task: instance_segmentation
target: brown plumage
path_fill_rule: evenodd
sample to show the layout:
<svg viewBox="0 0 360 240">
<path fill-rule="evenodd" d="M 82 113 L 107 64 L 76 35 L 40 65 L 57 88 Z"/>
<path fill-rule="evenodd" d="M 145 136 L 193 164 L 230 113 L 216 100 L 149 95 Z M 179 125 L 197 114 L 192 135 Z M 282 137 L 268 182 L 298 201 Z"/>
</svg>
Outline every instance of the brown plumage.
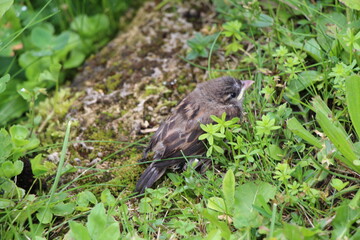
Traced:
<svg viewBox="0 0 360 240">
<path fill-rule="evenodd" d="M 142 174 L 137 183 L 135 191 L 139 193 L 144 193 L 145 189 L 152 186 L 165 172 L 169 168 L 181 168 L 187 163 L 183 156 L 193 156 L 205 154 L 206 149 L 205 145 L 197 138 L 204 132 L 200 127 L 200 123 L 207 124 L 212 122 L 210 115 L 221 116 L 225 111 L 228 119 L 240 116 L 242 111 L 242 103 L 245 90 L 250 87 L 253 81 L 241 81 L 231 77 L 222 77 L 199 84 L 194 91 L 187 95 L 179 104 L 172 113 L 160 126 L 151 139 L 149 145 L 145 150 L 143 160 L 144 160 L 149 152 L 154 151 L 154 160 Z"/>
</svg>

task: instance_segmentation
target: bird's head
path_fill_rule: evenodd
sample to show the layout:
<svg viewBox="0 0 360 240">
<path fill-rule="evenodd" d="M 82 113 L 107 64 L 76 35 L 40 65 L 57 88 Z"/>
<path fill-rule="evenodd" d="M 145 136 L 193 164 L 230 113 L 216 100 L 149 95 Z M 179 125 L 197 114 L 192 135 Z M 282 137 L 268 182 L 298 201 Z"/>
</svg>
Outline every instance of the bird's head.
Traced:
<svg viewBox="0 0 360 240">
<path fill-rule="evenodd" d="M 239 80 L 232 77 L 219 77 L 221 78 L 214 79 L 203 83 L 199 85 L 199 89 L 202 93 L 208 100 L 216 102 L 223 105 L 236 105 L 241 106 L 243 101 L 245 92 L 254 82 L 250 80 Z"/>
</svg>

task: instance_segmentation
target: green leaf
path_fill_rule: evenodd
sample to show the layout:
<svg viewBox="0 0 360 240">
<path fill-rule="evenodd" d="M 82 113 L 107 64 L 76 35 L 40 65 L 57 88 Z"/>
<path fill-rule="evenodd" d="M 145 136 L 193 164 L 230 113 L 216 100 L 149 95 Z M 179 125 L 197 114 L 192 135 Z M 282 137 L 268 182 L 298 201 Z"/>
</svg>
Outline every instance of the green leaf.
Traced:
<svg viewBox="0 0 360 240">
<path fill-rule="evenodd" d="M 303 39 L 293 39 L 288 36 L 287 37 L 283 37 L 281 40 L 281 42 L 282 42 L 288 46 L 292 48 L 301 49 L 302 49 L 304 45 L 303 43 Z"/>
<path fill-rule="evenodd" d="M 117 222 L 115 222 L 111 224 L 99 235 L 98 239 L 113 239 L 115 240 L 120 239 L 120 232 L 119 223 Z"/>
<path fill-rule="evenodd" d="M 316 19 L 317 42 L 321 45 L 325 52 L 329 52 L 329 56 L 339 56 L 340 52 L 339 51 L 340 47 L 338 47 L 338 42 L 337 38 L 338 30 L 346 28 L 347 22 L 345 15 L 339 12 L 332 12 L 328 13 L 324 13 Z"/>
<path fill-rule="evenodd" d="M 213 147 L 218 153 L 223 154 L 224 154 L 224 149 L 223 149 L 220 147 L 216 145 L 213 145 Z"/>
<path fill-rule="evenodd" d="M 51 211 L 54 215 L 59 216 L 66 216 L 70 215 L 74 212 L 75 208 L 75 203 L 69 202 L 71 203 L 65 203 L 61 202 L 55 205 L 55 206 L 51 208 Z"/>
<path fill-rule="evenodd" d="M 236 188 L 235 197 L 235 203 L 234 205 L 236 209 L 234 213 L 234 225 L 237 229 L 244 227 L 259 227 L 262 223 L 262 218 L 253 206 L 263 204 L 263 202 L 267 202 L 275 197 L 276 189 L 277 188 L 265 182 L 260 182 L 256 183 L 250 182 L 240 186 Z M 261 201 L 259 200 L 260 198 L 261 195 Z"/>
<path fill-rule="evenodd" d="M 18 160 L 14 162 L 10 161 L 5 161 L 1 164 L 0 171 L 0 176 L 7 177 L 5 178 L 10 178 L 18 175 L 22 172 L 24 164 L 22 161 Z"/>
<path fill-rule="evenodd" d="M 101 202 L 104 203 L 105 206 L 115 206 L 116 202 L 116 199 L 115 198 L 111 193 L 109 189 L 105 189 L 101 194 Z"/>
<path fill-rule="evenodd" d="M 50 69 L 44 70 L 44 71 L 40 73 L 39 77 L 39 81 L 43 81 L 47 80 L 48 81 L 57 82 L 59 80 L 59 76 L 61 68 L 61 64 L 57 63 L 52 63 L 49 68 Z"/>
<path fill-rule="evenodd" d="M 107 221 L 107 217 L 103 203 L 98 203 L 91 211 L 88 217 L 88 221 L 86 225 L 87 228 L 92 239 L 98 239 L 98 238 L 102 233 L 105 230 Z"/>
<path fill-rule="evenodd" d="M 220 229 L 214 229 L 210 231 L 204 239 L 205 240 L 221 240 L 222 238 Z"/>
<path fill-rule="evenodd" d="M 357 0 L 340 0 L 340 2 L 341 2 L 347 6 L 348 7 L 355 10 L 360 10 L 360 2 Z"/>
<path fill-rule="evenodd" d="M 212 197 L 208 200 L 207 207 L 211 209 L 212 209 L 221 213 L 227 213 L 224 199 L 217 197 Z"/>
<path fill-rule="evenodd" d="M 213 133 L 213 137 L 214 136 L 221 139 L 225 138 L 225 135 L 221 133 Z"/>
<path fill-rule="evenodd" d="M 357 166 L 352 162 L 358 159 L 354 151 L 354 148 L 353 143 L 351 143 L 347 137 L 343 133 L 343 129 L 339 127 L 336 127 L 332 121 L 326 116 L 323 113 L 319 112 L 316 115 L 316 119 L 319 123 L 324 132 L 330 140 L 336 147 L 344 156 L 346 160 L 344 163 L 350 167 L 355 171 L 359 173 L 360 173 L 360 166 Z"/>
<path fill-rule="evenodd" d="M 0 198 L 0 209 L 7 209 L 11 207 L 15 206 L 15 202 L 12 200 L 4 198 Z"/>
<path fill-rule="evenodd" d="M 210 124 L 205 124 L 207 125 L 203 124 L 200 124 L 201 129 L 206 132 L 209 132 L 210 128 L 212 125 Z"/>
<path fill-rule="evenodd" d="M 233 172 L 230 168 L 230 170 L 228 170 L 224 177 L 222 186 L 222 190 L 224 197 L 226 205 L 227 210 L 230 211 L 234 208 L 235 186 L 235 177 Z"/>
<path fill-rule="evenodd" d="M 199 58 L 199 54 L 198 53 L 194 51 L 191 51 L 187 54 L 186 59 L 191 60 L 193 60 L 197 58 L 198 56 Z"/>
<path fill-rule="evenodd" d="M 331 186 L 335 188 L 337 191 L 341 191 L 344 188 L 349 184 L 349 182 L 345 182 L 345 183 L 339 179 L 334 178 L 334 179 L 331 180 Z"/>
<path fill-rule="evenodd" d="M 315 146 L 320 149 L 322 148 L 322 144 L 320 140 L 319 140 L 315 137 L 303 127 L 303 125 L 294 117 L 288 120 L 287 121 L 287 125 L 288 129 L 296 135 L 297 135 L 312 145 Z"/>
<path fill-rule="evenodd" d="M 284 226 L 284 230 L 283 232 L 287 240 L 288 239 L 295 240 L 311 239 L 313 239 L 309 237 L 315 236 L 316 232 L 311 230 L 304 227 L 298 226 L 291 224 L 285 223 Z"/>
<path fill-rule="evenodd" d="M 9 131 L 13 142 L 16 145 L 14 146 L 20 147 L 25 145 L 29 143 L 29 140 L 27 140 L 28 137 L 30 132 L 29 131 L 27 128 L 21 125 L 13 125 L 10 129 Z"/>
<path fill-rule="evenodd" d="M 11 138 L 7 131 L 5 129 L 1 129 L 0 132 L 0 164 L 6 160 L 10 155 L 12 151 L 12 143 Z"/>
<path fill-rule="evenodd" d="M 149 213 L 153 212 L 153 208 L 151 206 L 148 202 L 142 200 L 139 204 L 139 212 L 142 213 Z"/>
<path fill-rule="evenodd" d="M 53 42 L 52 45 L 53 50 L 60 50 L 64 48 L 67 44 L 69 40 L 70 36 L 70 33 L 68 31 L 64 31 L 59 35 L 55 37 Z"/>
<path fill-rule="evenodd" d="M 326 35 L 332 38 L 333 39 L 337 37 L 338 30 L 346 28 L 347 24 L 346 16 L 343 13 L 339 12 L 328 12 L 330 13 L 325 13 L 320 15 L 316 20 L 316 29 L 318 32 L 318 36 Z M 323 48 L 326 49 L 328 48 Z"/>
<path fill-rule="evenodd" d="M 43 207 L 39 209 L 37 214 L 36 215 L 36 216 L 40 223 L 44 224 L 48 224 L 52 221 L 53 217 L 53 215 L 50 210 L 51 209 L 45 208 L 47 207 Z"/>
<path fill-rule="evenodd" d="M 209 135 L 207 139 L 211 147 L 213 148 L 214 143 L 214 139 L 213 135 Z"/>
<path fill-rule="evenodd" d="M 19 63 L 22 68 L 25 69 L 26 78 L 30 80 L 32 83 L 36 83 L 40 74 L 40 73 L 49 68 L 53 59 L 49 56 L 40 57 L 36 55 L 34 51 L 27 51 L 20 55 L 19 59 Z M 52 54 L 50 52 L 48 55 Z"/>
<path fill-rule="evenodd" d="M 252 21 L 249 23 L 251 26 L 263 28 L 264 27 L 268 27 L 272 26 L 274 22 L 273 18 L 265 14 L 261 13 L 255 20 L 256 21 Z"/>
<path fill-rule="evenodd" d="M 22 150 L 25 151 L 34 149 L 40 145 L 40 140 L 34 137 L 31 137 L 33 138 L 28 139 L 29 141 L 26 145 L 22 147 Z"/>
<path fill-rule="evenodd" d="M 242 38 L 240 30 L 242 26 L 242 23 L 240 21 L 236 20 L 234 21 L 226 22 L 226 23 L 222 25 L 224 29 L 225 30 L 221 33 L 227 37 L 231 37 L 234 36 L 235 38 L 236 39 L 240 41 Z"/>
<path fill-rule="evenodd" d="M 1 180 L 0 185 L 1 197 L 9 199 L 20 200 L 24 200 L 23 198 L 25 195 L 25 190 L 21 188 L 17 187 L 17 186 L 12 180 L 8 179 L 2 178 L 2 182 Z M 0 170 L 2 169 L 0 166 Z M 25 216 L 28 217 L 28 216 L 29 215 Z"/>
<path fill-rule="evenodd" d="M 349 205 L 349 206 L 351 209 L 355 209 L 360 208 L 360 189 L 358 189 L 357 192 L 350 202 Z"/>
<path fill-rule="evenodd" d="M 53 44 L 53 31 L 48 28 L 41 26 L 36 26 L 31 32 L 31 37 L 30 37 L 32 44 L 33 44 L 40 49 L 51 49 L 51 45 Z"/>
<path fill-rule="evenodd" d="M 215 214 L 209 210 L 208 209 L 204 209 L 202 212 L 202 214 L 205 218 L 209 220 L 210 224 L 216 228 L 217 229 L 221 230 L 221 235 L 223 238 L 224 239 L 230 239 L 231 233 L 231 232 L 227 224 L 227 223 L 218 220 L 217 214 Z"/>
<path fill-rule="evenodd" d="M 110 23 L 108 17 L 104 14 L 98 14 L 90 17 L 86 15 L 79 15 L 72 21 L 71 25 L 71 29 L 80 34 L 81 36 L 96 39 L 104 38 L 104 36 L 106 36 L 108 32 L 110 27 Z"/>
<path fill-rule="evenodd" d="M 279 146 L 274 144 L 270 144 L 268 148 L 267 147 L 267 151 L 269 155 L 269 156 L 275 160 L 279 161 L 282 160 L 283 156 L 284 156 L 284 152 L 283 151 Z"/>
<path fill-rule="evenodd" d="M 84 52 L 74 49 L 76 50 L 74 50 L 70 52 L 70 56 L 64 63 L 64 69 L 68 69 L 80 66 L 83 61 L 85 60 L 86 56 Z"/>
<path fill-rule="evenodd" d="M 2 99 L 0 97 L 0 125 L 4 125 L 11 120 L 12 120 L 21 116 L 24 112 L 28 110 L 28 105 L 25 100 L 22 99 L 20 95 L 16 94 L 13 94 L 9 96 L 9 95 Z"/>
<path fill-rule="evenodd" d="M 355 208 L 351 208 L 349 205 L 349 201 L 345 200 L 340 207 L 337 208 L 335 217 L 332 223 L 333 227 L 332 236 L 333 239 L 345 239 L 349 237 L 350 237 L 349 230 L 350 232 L 351 227 L 354 223 L 356 221 L 360 218 L 360 208 L 359 203 Z"/>
<path fill-rule="evenodd" d="M 346 90 L 345 94 L 346 96 L 346 100 L 350 117 L 350 118 L 355 129 L 359 140 L 360 138 L 360 110 L 359 112 L 360 106 L 360 76 L 354 75 L 355 76 L 350 76 L 346 78 L 345 82 Z"/>
<path fill-rule="evenodd" d="M 289 82 L 287 86 L 286 90 L 291 92 L 292 94 L 297 93 L 309 87 L 316 82 L 322 80 L 322 74 L 320 73 L 321 72 L 309 70 L 311 71 L 307 71 L 301 72 L 298 76 L 298 78 L 292 78 Z"/>
<path fill-rule="evenodd" d="M 28 102 L 31 102 L 33 94 L 32 93 L 32 92 L 25 88 L 22 88 L 18 90 L 18 92 L 23 98 L 25 100 Z"/>
<path fill-rule="evenodd" d="M 355 165 L 353 161 L 358 160 L 358 156 L 356 155 L 354 150 L 355 148 L 353 144 L 349 139 L 349 137 L 344 129 L 338 121 L 330 120 L 329 116 L 332 116 L 330 109 L 326 105 L 321 98 L 317 96 L 313 99 L 313 104 L 316 114 L 316 119 L 320 125 L 325 134 L 345 158 L 344 159 L 344 163 L 350 167 L 356 172 L 360 173 L 360 166 Z"/>
<path fill-rule="evenodd" d="M 318 62 L 322 62 L 321 61 L 323 57 L 323 56 L 320 45 L 318 43 L 314 38 L 310 38 L 312 39 L 305 41 L 305 43 L 303 49 L 305 52 Z"/>
<path fill-rule="evenodd" d="M 238 51 L 242 49 L 244 47 L 237 41 L 233 41 L 233 42 L 225 46 L 226 53 L 224 54 L 227 56 Z"/>
<path fill-rule="evenodd" d="M 87 190 L 86 190 L 82 192 L 81 192 L 77 195 L 76 202 L 77 206 L 77 210 L 84 211 L 88 210 L 89 203 L 97 204 L 97 200 L 94 194 L 91 192 Z"/>
<path fill-rule="evenodd" d="M 6 89 L 7 81 L 8 83 L 10 79 L 10 75 L 8 74 L 5 75 L 0 78 L 0 93 L 4 92 Z"/>
<path fill-rule="evenodd" d="M 210 157 L 212 154 L 213 150 L 213 146 L 210 146 L 207 151 L 206 154 L 207 157 Z"/>
<path fill-rule="evenodd" d="M 207 138 L 208 136 L 208 134 L 206 133 L 201 135 L 200 135 L 198 139 L 202 141 L 203 140 Z"/>
<path fill-rule="evenodd" d="M 14 1 L 12 0 L 2 0 L 0 3 L 0 19 L 2 18 L 6 11 L 8 11 L 13 4 Z"/>
<path fill-rule="evenodd" d="M 91 240 L 91 238 L 87 228 L 81 224 L 77 222 L 73 221 L 70 221 L 69 223 L 71 234 L 75 240 Z"/>
<path fill-rule="evenodd" d="M 43 155 L 39 154 L 38 155 L 34 157 L 34 158 L 30 160 L 32 172 L 36 178 L 48 172 L 49 170 L 46 166 L 42 164 L 42 156 Z"/>
<path fill-rule="evenodd" d="M 208 57 L 210 47 L 214 44 L 213 43 L 217 38 L 218 34 L 208 35 L 210 36 L 204 36 L 200 33 L 195 33 L 195 34 L 194 38 L 187 40 L 187 45 L 191 48 L 187 56 L 187 59 L 192 60 L 198 57 Z M 218 44 L 215 44 L 213 49 L 214 51 L 218 48 Z"/>
</svg>

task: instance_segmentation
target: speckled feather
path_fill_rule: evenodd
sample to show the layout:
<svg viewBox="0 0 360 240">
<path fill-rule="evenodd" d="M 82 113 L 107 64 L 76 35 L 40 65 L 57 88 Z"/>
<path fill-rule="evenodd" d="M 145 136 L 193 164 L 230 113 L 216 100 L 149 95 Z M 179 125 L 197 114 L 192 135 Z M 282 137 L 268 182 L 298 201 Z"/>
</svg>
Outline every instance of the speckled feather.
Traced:
<svg viewBox="0 0 360 240">
<path fill-rule="evenodd" d="M 206 150 L 204 143 L 197 138 L 204 132 L 200 127 L 200 123 L 205 124 L 212 122 L 210 115 L 220 116 L 225 111 L 228 119 L 241 116 L 242 107 L 242 99 L 240 100 L 228 97 L 233 93 L 239 95 L 243 84 L 241 81 L 230 77 L 221 77 L 223 78 L 214 79 L 198 85 L 196 89 L 184 98 L 174 110 L 170 116 L 162 123 L 151 139 L 148 147 L 145 149 L 142 161 L 146 159 L 147 154 L 152 151 L 154 152 L 154 160 L 148 167 L 141 176 L 136 186 L 136 192 L 143 193 L 145 189 L 152 186 L 165 172 L 169 168 L 181 168 L 187 161 L 182 156 L 188 156 L 203 155 Z"/>
</svg>

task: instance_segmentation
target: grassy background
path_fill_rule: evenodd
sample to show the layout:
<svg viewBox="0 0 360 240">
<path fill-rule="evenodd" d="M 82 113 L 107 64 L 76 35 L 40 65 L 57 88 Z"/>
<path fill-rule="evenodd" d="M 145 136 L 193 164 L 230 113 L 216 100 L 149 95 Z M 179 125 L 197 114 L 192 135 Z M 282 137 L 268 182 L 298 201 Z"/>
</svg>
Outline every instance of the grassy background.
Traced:
<svg viewBox="0 0 360 240">
<path fill-rule="evenodd" d="M 56 88 L 55 93 L 61 96 L 59 86 L 66 76 L 71 76 L 71 69 L 80 65 L 87 55 L 104 45 L 114 32 L 109 30 L 116 29 L 118 15 L 127 9 L 128 4 L 110 6 L 111 2 L 97 2 L 99 12 L 87 11 L 85 0 L 78 5 L 68 2 L 48 2 L 56 5 L 52 9 L 40 3 L 8 3 L 10 7 L 0 22 L 5 26 L 0 35 L 4 44 L 0 46 L 1 60 L 7 63 L 1 65 L 0 94 L 1 124 L 5 126 L 0 133 L 1 193 L 0 232 L 4 239 L 21 239 L 28 237 L 35 239 L 57 238 L 74 239 L 256 239 L 359 239 L 360 197 L 359 186 L 360 160 L 360 95 L 359 58 L 360 40 L 359 7 L 356 1 L 323 1 L 319 2 L 305 1 L 227 1 L 213 0 L 212 5 L 217 11 L 213 31 L 199 33 L 187 41 L 188 54 L 182 58 L 194 66 L 206 70 L 211 78 L 226 74 L 255 80 L 253 90 L 248 92 L 244 106 L 245 115 L 242 122 L 226 121 L 220 116 L 214 119 L 214 123 L 204 127 L 208 130 L 203 137 L 209 147 L 208 155 L 212 160 L 212 166 L 203 176 L 190 167 L 183 173 L 170 173 L 157 189 L 149 189 L 143 198 L 136 199 L 125 191 L 117 196 L 107 188 L 100 193 L 93 191 L 99 184 L 80 185 L 73 189 L 70 185 L 87 178 L 81 175 L 65 186 L 59 185 L 60 175 L 73 170 L 72 166 L 64 167 L 70 133 L 70 122 L 67 126 L 57 169 L 42 162 L 39 154 L 30 157 L 32 173 L 37 177 L 54 176 L 49 190 L 31 194 L 16 186 L 13 177 L 18 176 L 25 166 L 20 159 L 31 151 L 38 152 L 40 143 L 33 131 L 41 125 L 33 109 L 47 89 Z M 212 57 L 225 56 L 228 62 L 220 67 L 211 65 Z M 15 12 L 27 5 L 28 16 L 18 17 Z M 162 1 L 157 7 L 175 6 L 175 2 Z M 62 76 L 67 67 L 70 75 Z M 72 54 L 82 58 L 73 59 Z M 116 13 L 108 14 L 113 8 Z M 14 49 L 20 44 L 20 50 Z M 88 51 L 90 45 L 95 47 Z"/>
</svg>

